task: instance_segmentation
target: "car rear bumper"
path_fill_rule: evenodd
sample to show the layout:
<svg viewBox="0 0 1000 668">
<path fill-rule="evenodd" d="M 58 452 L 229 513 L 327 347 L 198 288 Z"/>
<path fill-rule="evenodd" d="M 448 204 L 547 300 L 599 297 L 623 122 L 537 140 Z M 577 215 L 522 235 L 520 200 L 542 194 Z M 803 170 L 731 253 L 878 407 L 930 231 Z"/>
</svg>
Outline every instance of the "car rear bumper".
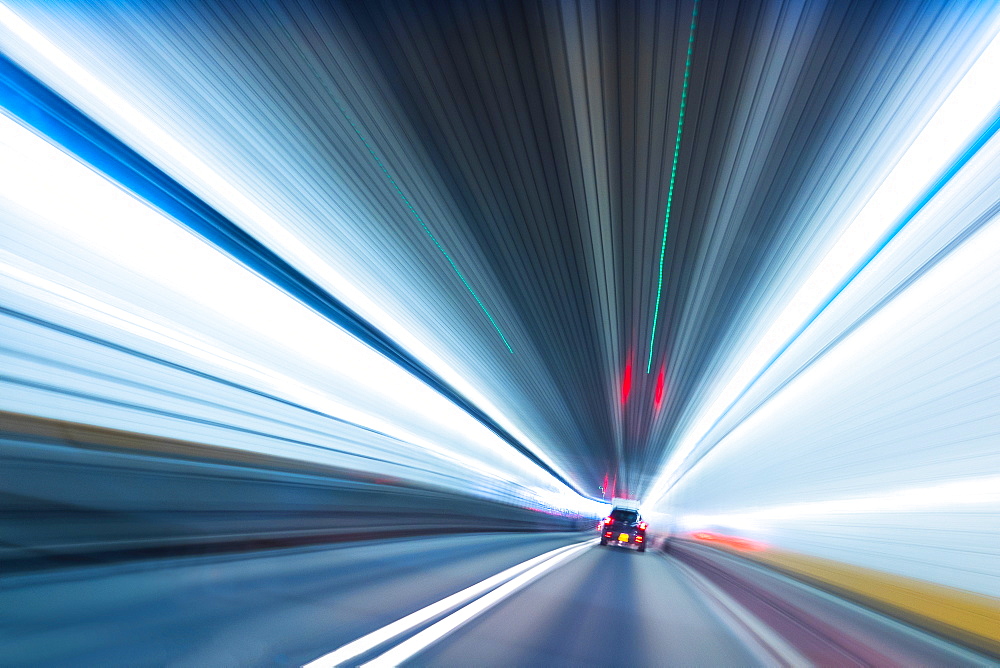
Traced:
<svg viewBox="0 0 1000 668">
<path fill-rule="evenodd" d="M 602 542 L 609 544 L 628 545 L 639 547 L 644 546 L 645 542 L 645 534 L 633 531 L 613 529 L 603 529 L 601 533 Z"/>
</svg>

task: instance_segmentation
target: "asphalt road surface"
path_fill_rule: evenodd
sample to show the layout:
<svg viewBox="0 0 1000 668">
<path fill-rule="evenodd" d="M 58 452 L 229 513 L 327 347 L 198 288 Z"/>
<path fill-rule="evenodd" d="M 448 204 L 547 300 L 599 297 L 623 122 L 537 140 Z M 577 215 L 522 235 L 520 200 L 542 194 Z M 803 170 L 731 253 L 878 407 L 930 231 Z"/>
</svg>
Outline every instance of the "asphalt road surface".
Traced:
<svg viewBox="0 0 1000 668">
<path fill-rule="evenodd" d="M 414 659 L 417 664 L 443 666 L 494 665 L 528 666 L 543 663 L 549 666 L 623 665 L 642 666 L 752 666 L 761 662 L 713 612 L 685 572 L 675 564 L 650 551 L 639 553 L 630 549 L 591 545 L 577 557 L 546 575 Z"/>
<path fill-rule="evenodd" d="M 622 665 L 745 666 L 795 663 L 802 659 L 793 645 L 758 622 L 690 566 L 650 549 L 644 554 L 620 548 L 598 546 L 594 533 L 453 535 L 136 562 L 0 576 L 0 664 L 7 666 L 245 666 L 358 665 L 553 666 Z"/>
</svg>

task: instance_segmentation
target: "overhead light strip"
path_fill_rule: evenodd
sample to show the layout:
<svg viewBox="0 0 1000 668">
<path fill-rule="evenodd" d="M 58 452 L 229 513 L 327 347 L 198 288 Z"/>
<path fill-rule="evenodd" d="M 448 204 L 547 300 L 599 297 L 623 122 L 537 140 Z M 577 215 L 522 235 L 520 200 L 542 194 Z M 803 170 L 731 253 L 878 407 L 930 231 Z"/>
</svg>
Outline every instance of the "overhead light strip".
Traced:
<svg viewBox="0 0 1000 668">
<path fill-rule="evenodd" d="M 374 150 L 367 139 L 353 119 L 342 106 L 337 105 L 341 112 L 378 166 L 421 227 L 450 265 L 452 269 L 472 296 L 495 330 L 510 353 L 514 352 L 507 339 L 494 318 L 458 267 L 454 260 L 432 232 Z"/>
<path fill-rule="evenodd" d="M 671 210 L 676 178 L 683 127 L 685 115 L 694 42 L 697 22 L 698 6 L 699 0 L 695 0 L 693 4 L 680 106 L 666 208 L 658 268 L 658 280 L 653 323 L 650 338 L 649 353 L 646 374 L 650 373 L 653 359 L 653 352 L 659 312 L 663 280 L 663 270 Z"/>
</svg>

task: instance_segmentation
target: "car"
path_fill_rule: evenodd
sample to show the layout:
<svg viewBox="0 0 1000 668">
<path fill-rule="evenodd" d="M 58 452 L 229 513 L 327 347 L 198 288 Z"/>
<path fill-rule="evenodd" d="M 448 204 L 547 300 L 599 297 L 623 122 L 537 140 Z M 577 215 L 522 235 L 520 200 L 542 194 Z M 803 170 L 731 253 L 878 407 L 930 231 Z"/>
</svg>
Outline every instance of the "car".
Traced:
<svg viewBox="0 0 1000 668">
<path fill-rule="evenodd" d="M 600 545 L 607 545 L 611 544 L 633 546 L 640 552 L 644 552 L 646 548 L 646 532 L 648 525 L 641 517 L 637 509 L 615 507 L 608 516 L 601 521 L 600 528 L 601 533 L 600 540 Z"/>
</svg>

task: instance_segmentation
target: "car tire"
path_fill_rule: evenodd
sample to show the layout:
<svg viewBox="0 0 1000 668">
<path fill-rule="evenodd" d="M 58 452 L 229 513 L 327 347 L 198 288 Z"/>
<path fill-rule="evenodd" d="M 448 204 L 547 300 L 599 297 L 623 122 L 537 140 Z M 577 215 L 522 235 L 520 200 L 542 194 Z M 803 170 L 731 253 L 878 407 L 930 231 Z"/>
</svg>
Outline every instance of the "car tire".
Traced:
<svg viewBox="0 0 1000 668">
<path fill-rule="evenodd" d="M 638 547 L 638 552 L 645 552 L 646 548 L 646 546 L 644 545 L 642 545 Z"/>
<path fill-rule="evenodd" d="M 605 546 L 607 545 L 607 540 L 603 538 L 600 541 L 600 545 Z"/>
</svg>

